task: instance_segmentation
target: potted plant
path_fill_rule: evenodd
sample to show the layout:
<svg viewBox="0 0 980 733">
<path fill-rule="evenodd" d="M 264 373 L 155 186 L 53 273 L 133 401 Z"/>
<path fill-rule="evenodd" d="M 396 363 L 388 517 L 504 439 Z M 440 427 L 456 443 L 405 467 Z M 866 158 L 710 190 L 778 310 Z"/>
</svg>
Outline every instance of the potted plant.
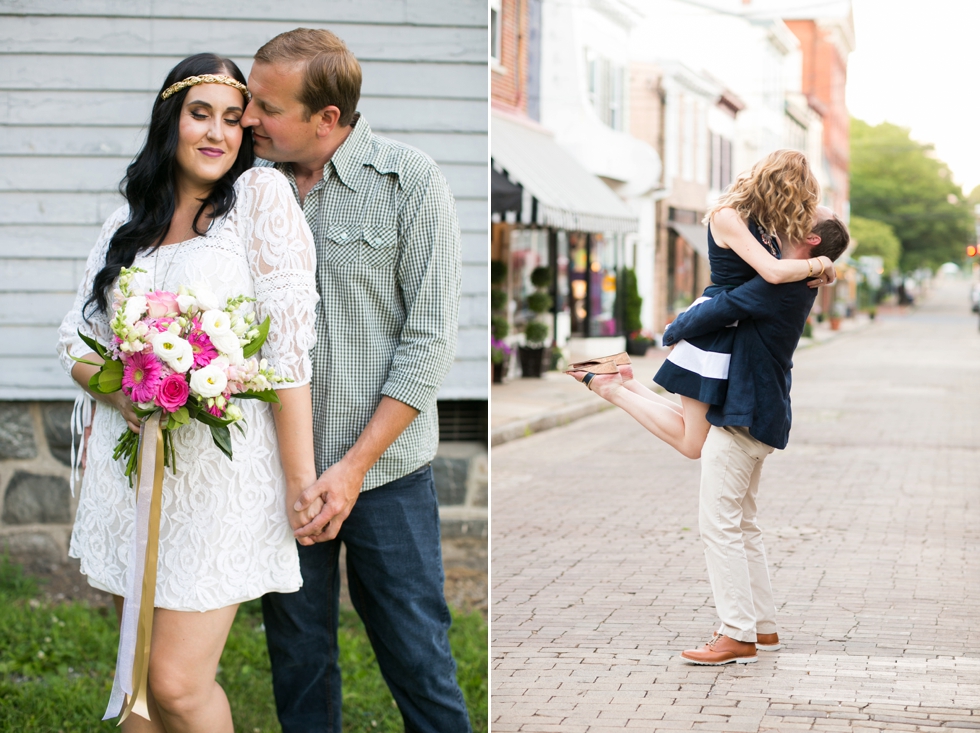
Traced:
<svg viewBox="0 0 980 733">
<path fill-rule="evenodd" d="M 527 306 L 533 315 L 524 327 L 525 345 L 519 348 L 519 354 L 523 377 L 540 377 L 545 359 L 545 344 L 549 330 L 547 324 L 540 320 L 540 316 L 551 311 L 553 301 L 546 289 L 551 284 L 551 270 L 546 267 L 536 267 L 531 274 L 531 282 L 536 290 L 527 297 Z M 550 366 L 550 353 L 547 360 Z"/>
<path fill-rule="evenodd" d="M 491 353 L 492 379 L 493 383 L 502 383 L 506 372 L 506 368 L 512 353 L 511 347 L 504 341 L 495 337 L 491 337 Z"/>
<path fill-rule="evenodd" d="M 846 305 L 841 301 L 836 301 L 832 307 L 830 318 L 830 324 L 831 330 L 836 331 L 840 329 L 841 321 L 846 313 Z"/>
<path fill-rule="evenodd" d="M 623 300 L 623 328 L 627 335 L 626 344 L 626 350 L 629 355 L 644 356 L 654 340 L 642 331 L 641 312 L 643 298 L 639 295 L 636 275 L 634 268 L 623 268 L 621 281 L 622 285 L 621 295 Z"/>
<path fill-rule="evenodd" d="M 512 349 L 505 341 L 510 331 L 510 325 L 506 315 L 508 296 L 505 288 L 507 273 L 507 264 L 501 261 L 495 260 L 491 261 L 490 272 L 491 287 L 490 296 L 491 318 L 491 359 L 492 379 L 494 383 L 502 383 L 503 379 L 507 374 Z"/>
</svg>

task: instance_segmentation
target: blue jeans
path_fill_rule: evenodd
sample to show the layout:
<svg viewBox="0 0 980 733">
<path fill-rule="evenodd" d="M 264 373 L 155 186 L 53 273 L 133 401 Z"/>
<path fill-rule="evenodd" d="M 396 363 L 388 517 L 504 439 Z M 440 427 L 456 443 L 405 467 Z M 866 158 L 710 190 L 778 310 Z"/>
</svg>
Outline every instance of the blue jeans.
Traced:
<svg viewBox="0 0 980 733">
<path fill-rule="evenodd" d="M 384 678 L 403 717 L 406 733 L 466 733 L 471 730 L 466 706 L 459 686 L 447 634 L 452 619 L 445 601 L 437 498 L 430 465 L 406 476 L 361 494 L 335 540 L 299 549 L 304 585 L 297 593 L 264 595 L 262 602 L 277 710 L 283 733 L 341 733 L 341 672 L 338 661 L 339 542 L 345 543 L 348 584 L 353 604 L 364 624 Z"/>
</svg>

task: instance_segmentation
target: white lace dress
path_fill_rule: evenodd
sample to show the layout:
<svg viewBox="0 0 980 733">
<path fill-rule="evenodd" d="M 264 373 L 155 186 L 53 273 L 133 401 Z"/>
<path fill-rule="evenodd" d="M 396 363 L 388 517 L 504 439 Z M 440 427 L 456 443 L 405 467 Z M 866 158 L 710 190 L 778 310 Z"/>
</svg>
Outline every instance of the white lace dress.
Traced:
<svg viewBox="0 0 980 733">
<path fill-rule="evenodd" d="M 239 400 L 247 425 L 247 438 L 232 428 L 233 461 L 215 447 L 207 427 L 195 421 L 175 431 L 176 471 L 166 468 L 163 487 L 156 606 L 173 610 L 205 611 L 256 598 L 267 592 L 293 592 L 302 585 L 296 546 L 285 513 L 285 486 L 271 405 L 254 400 Z M 311 366 L 308 352 L 315 342 L 315 250 L 311 232 L 285 178 L 272 168 L 255 168 L 244 173 L 235 184 L 237 198 L 233 211 L 213 224 L 207 235 L 138 255 L 133 265 L 148 271 L 134 279 L 134 288 L 172 290 L 201 281 L 221 299 L 242 294 L 254 297 L 258 320 L 271 316 L 270 334 L 260 353 L 281 375 L 293 378 L 290 388 L 310 382 Z M 70 550 L 93 586 L 123 596 L 135 513 L 135 492 L 111 453 L 126 425 L 119 412 L 99 402 L 95 414 Z M 89 309 L 89 322 L 82 317 L 82 307 L 92 291 L 93 278 L 103 266 L 110 237 L 129 216 L 126 205 L 111 215 L 88 259 L 86 273 L 72 309 L 61 325 L 58 351 L 66 371 L 74 365 L 66 352 L 80 356 L 90 351 L 77 334 L 78 330 L 106 345 L 111 337 L 107 316 Z"/>
</svg>

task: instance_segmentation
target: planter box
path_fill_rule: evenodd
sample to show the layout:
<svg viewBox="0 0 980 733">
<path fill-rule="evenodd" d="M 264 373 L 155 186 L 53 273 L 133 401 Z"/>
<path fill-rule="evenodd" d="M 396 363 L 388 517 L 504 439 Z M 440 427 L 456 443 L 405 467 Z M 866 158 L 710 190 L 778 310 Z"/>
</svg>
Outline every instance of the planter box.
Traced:
<svg viewBox="0 0 980 733">
<path fill-rule="evenodd" d="M 503 378 L 507 375 L 507 363 L 509 360 L 509 356 L 499 363 L 492 363 L 492 382 L 498 384 L 503 382 Z"/>
<path fill-rule="evenodd" d="M 647 340 L 634 340 L 627 338 L 626 343 L 626 351 L 629 355 L 636 356 L 645 356 L 645 355 L 652 344 Z"/>
<path fill-rule="evenodd" d="M 545 362 L 545 352 L 548 351 L 548 362 L 550 365 L 550 350 L 543 347 L 533 348 L 524 346 L 520 346 L 518 350 L 522 373 L 522 377 L 529 378 L 540 378 L 542 373 Z"/>
</svg>

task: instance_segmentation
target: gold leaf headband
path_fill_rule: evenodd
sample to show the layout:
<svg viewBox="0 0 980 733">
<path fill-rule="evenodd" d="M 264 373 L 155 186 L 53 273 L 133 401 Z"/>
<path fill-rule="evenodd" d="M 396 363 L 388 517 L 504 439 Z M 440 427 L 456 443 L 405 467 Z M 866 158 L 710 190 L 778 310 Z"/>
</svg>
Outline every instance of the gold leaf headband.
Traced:
<svg viewBox="0 0 980 733">
<path fill-rule="evenodd" d="M 162 92 L 161 99 L 165 100 L 174 94 L 186 88 L 200 84 L 213 83 L 219 83 L 234 87 L 240 91 L 245 97 L 246 101 L 250 100 L 251 96 L 246 86 L 233 78 L 225 75 L 204 74 L 206 75 L 192 76 L 184 79 L 172 85 Z"/>
</svg>

